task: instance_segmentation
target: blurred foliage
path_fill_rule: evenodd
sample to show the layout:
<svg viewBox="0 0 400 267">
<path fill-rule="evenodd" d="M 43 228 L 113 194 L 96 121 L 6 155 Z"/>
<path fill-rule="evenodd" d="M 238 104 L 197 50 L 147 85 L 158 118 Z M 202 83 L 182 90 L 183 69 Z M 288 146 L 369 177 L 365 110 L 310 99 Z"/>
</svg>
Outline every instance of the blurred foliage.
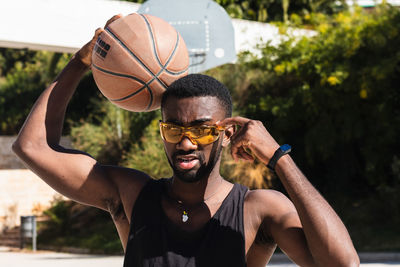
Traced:
<svg viewBox="0 0 400 267">
<path fill-rule="evenodd" d="M 292 154 L 296 162 L 314 184 L 334 205 L 353 231 L 358 248 L 367 249 L 372 248 L 365 239 L 365 232 L 381 228 L 382 234 L 386 239 L 381 249 L 399 249 L 400 245 L 388 232 L 400 223 L 399 172 L 400 144 L 398 137 L 400 130 L 400 57 L 400 10 L 386 5 L 382 5 L 368 12 L 358 9 L 342 12 L 332 16 L 318 13 L 302 16 L 291 16 L 289 25 L 304 25 L 315 30 L 317 34 L 312 37 L 294 38 L 286 31 L 288 39 L 277 46 L 266 44 L 261 47 L 262 57 L 256 58 L 247 52 L 240 55 L 239 64 L 223 66 L 208 72 L 227 84 L 231 88 L 236 108 L 245 116 L 262 121 L 279 143 L 290 143 L 293 147 Z M 376 213 L 386 218 L 384 225 L 376 216 Z"/>
<path fill-rule="evenodd" d="M 219 4 L 223 6 L 231 17 L 235 18 L 259 21 L 263 22 L 276 21 L 287 21 L 287 18 L 292 14 L 304 15 L 313 12 L 322 12 L 328 14 L 332 14 L 343 9 L 347 8 L 345 1 L 319 0 L 298 0 L 294 1 L 286 0 L 249 0 L 245 1 L 241 0 L 215 0 Z"/>
<path fill-rule="evenodd" d="M 150 124 L 146 128 L 139 142 L 135 143 L 128 152 L 124 160 L 124 165 L 128 167 L 137 169 L 142 171 L 157 179 L 159 178 L 172 177 L 172 171 L 168 162 L 167 158 L 165 154 L 162 140 L 160 136 L 159 127 L 158 123 L 161 118 L 160 114 L 158 113 L 156 118 L 152 120 Z"/>
<path fill-rule="evenodd" d="M 261 58 L 249 53 L 242 53 L 237 64 L 228 64 L 207 72 L 227 85 L 231 90 L 237 114 L 262 121 L 279 143 L 290 143 L 293 147 L 292 155 L 299 166 L 312 182 L 332 204 L 347 225 L 357 248 L 361 250 L 391 250 L 400 249 L 400 245 L 393 232 L 400 222 L 400 153 L 400 143 L 397 138 L 400 128 L 400 33 L 400 11 L 385 4 L 367 12 L 360 9 L 338 12 L 333 1 L 289 1 L 287 23 L 279 23 L 280 31 L 288 37 L 278 46 L 273 46 L 268 43 L 260 45 Z M 159 112 L 133 113 L 118 109 L 101 96 L 89 73 L 81 82 L 67 112 L 66 133 L 71 129 L 74 146 L 91 154 L 103 164 L 119 164 L 141 170 L 156 178 L 170 176 L 171 172 L 164 153 L 157 125 Z M 36 98 L 66 62 L 69 56 L 51 53 L 20 50 L 0 49 L 0 134 L 16 134 Z M 233 163 L 227 150 L 223 154 L 221 173 L 230 180 L 243 183 L 252 188 L 271 187 L 283 190 L 277 179 L 273 179 L 264 167 L 243 162 Z M 273 3 L 282 8 L 282 2 L 219 0 L 220 4 L 226 7 L 231 16 L 264 21 L 283 20 L 282 10 L 272 12 Z M 293 37 L 289 29 L 293 26 L 315 30 L 313 37 Z M 62 223 L 58 218 L 65 215 L 60 215 L 54 210 L 55 215 L 48 214 L 54 221 L 50 227 L 63 229 L 74 223 Z M 88 242 L 98 243 L 104 237 L 96 236 L 103 231 L 98 230 Z M 59 210 L 69 210 L 67 206 L 58 206 Z M 379 237 L 371 241 L 371 233 Z M 295 6 L 300 5 L 297 13 Z"/>
<path fill-rule="evenodd" d="M 4 76 L 8 74 L 14 67 L 15 63 L 18 62 L 24 66 L 35 63 L 35 58 L 36 52 L 30 50 L 24 49 L 17 50 L 4 48 L 0 48 L 0 76 Z"/>
<path fill-rule="evenodd" d="M 287 0 L 213 0 L 224 8 L 229 15 L 233 18 L 252 20 L 263 22 L 278 21 L 287 21 L 289 16 L 292 14 L 296 14 L 303 15 L 315 12 L 322 12 L 328 14 L 332 14 L 347 8 L 346 1 L 342 0 L 337 1 L 331 0 L 297 0 L 293 1 Z M 142 3 L 147 2 L 144 0 L 125 0 L 131 2 Z"/>
<path fill-rule="evenodd" d="M 269 188 L 273 188 L 273 182 L 274 176 L 268 169 L 265 164 L 261 163 L 256 160 L 255 162 L 241 161 L 236 162 L 232 157 L 230 153 L 230 149 L 228 148 L 223 151 L 222 155 L 221 168 L 221 175 L 228 180 L 234 183 L 239 183 L 248 187 L 251 189 Z"/>
<path fill-rule="evenodd" d="M 36 52 L 23 49 L 12 49 L 0 48 L 0 135 L 12 135 L 17 134 L 35 101 L 41 93 L 51 82 L 67 63 L 70 57 L 68 54 L 64 54 L 41 51 Z M 64 133 L 68 134 L 72 123 L 84 119 L 92 112 L 94 107 L 93 103 L 102 97 L 96 86 L 91 75 L 87 74 L 81 81 L 76 92 L 71 100 L 66 117 L 66 122 Z"/>
<path fill-rule="evenodd" d="M 51 57 L 49 53 L 44 52 L 38 53 L 22 50 L 14 52 L 9 49 L 0 49 L 0 60 L 2 79 L 0 85 L 0 134 L 12 134 L 17 132 L 21 126 L 30 110 L 34 101 L 49 82 L 47 75 L 47 67 Z"/>
<path fill-rule="evenodd" d="M 122 254 L 123 252 L 121 242 L 118 235 L 109 213 L 92 207 L 88 207 L 75 202 L 58 199 L 54 201 L 51 207 L 42 214 L 48 219 L 38 223 L 38 248 L 42 247 L 46 248 L 51 247 L 56 250 L 66 247 L 70 247 L 88 249 L 93 253 Z"/>
<path fill-rule="evenodd" d="M 89 153 L 101 163 L 106 164 L 122 164 L 127 154 L 131 149 L 132 145 L 136 143 L 143 134 L 144 129 L 156 115 L 156 112 L 149 112 L 135 113 L 120 109 L 104 98 L 96 102 L 95 107 L 96 112 L 92 112 L 85 121 L 82 121 L 78 124 L 72 127 L 71 132 L 72 141 L 75 148 Z"/>
<path fill-rule="evenodd" d="M 399 71 L 400 53 L 397 49 L 400 45 L 400 13 L 397 9 L 386 6 L 381 6 L 373 12 L 365 13 L 360 9 L 331 16 L 314 14 L 304 19 L 306 23 L 314 25 L 318 35 L 311 37 L 294 38 L 290 36 L 278 46 L 265 45 L 262 49 L 262 58 L 255 58 L 247 53 L 241 55 L 239 64 L 225 66 L 208 72 L 225 82 L 233 91 L 234 101 L 241 112 L 246 116 L 263 121 L 280 143 L 290 140 L 294 147 L 293 155 L 298 155 L 298 163 L 314 178 L 316 183 L 325 188 L 336 191 L 356 190 L 363 193 L 380 185 L 392 185 L 394 177 L 391 168 L 393 156 L 398 154 L 400 144 L 397 140 L 400 124 L 400 93 L 399 89 L 400 79 Z"/>
</svg>

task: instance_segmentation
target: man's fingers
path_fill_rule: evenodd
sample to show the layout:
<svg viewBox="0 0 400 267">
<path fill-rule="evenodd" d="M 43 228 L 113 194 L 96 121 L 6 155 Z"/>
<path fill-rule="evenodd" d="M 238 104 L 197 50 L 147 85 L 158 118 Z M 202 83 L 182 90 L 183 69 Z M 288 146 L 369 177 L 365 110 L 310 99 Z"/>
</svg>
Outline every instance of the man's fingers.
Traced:
<svg viewBox="0 0 400 267">
<path fill-rule="evenodd" d="M 105 27 L 103 28 L 105 28 L 110 24 L 116 20 L 124 16 L 122 14 L 118 14 L 116 15 L 115 15 L 107 21 Z"/>
<path fill-rule="evenodd" d="M 244 148 L 242 147 L 232 147 L 231 149 L 231 153 L 234 160 L 237 161 L 241 159 L 244 160 L 253 162 L 255 158 L 246 152 Z"/>
<path fill-rule="evenodd" d="M 245 148 L 249 148 L 250 143 L 249 142 L 246 137 L 244 132 L 241 130 L 235 133 L 231 138 L 231 151 L 232 155 L 235 160 L 238 160 L 239 158 L 247 160 L 254 160 L 254 158 L 245 151 Z"/>
<path fill-rule="evenodd" d="M 230 139 L 232 146 L 248 146 L 249 144 L 249 139 L 246 126 L 239 128 L 233 135 L 232 135 Z"/>
<path fill-rule="evenodd" d="M 105 30 L 102 28 L 97 28 L 95 32 L 95 34 L 93 38 L 91 39 L 93 40 L 97 40 L 98 36 Z"/>
<path fill-rule="evenodd" d="M 92 52 L 94 47 L 97 40 L 99 36 L 104 30 L 103 28 L 99 28 L 97 29 L 96 29 L 95 33 L 92 39 L 79 50 L 75 55 L 85 66 L 90 67 L 91 67 L 92 61 L 91 62 Z M 109 19 L 106 24 L 105 29 L 109 24 L 123 16 L 120 14 L 118 14 Z"/>
<path fill-rule="evenodd" d="M 241 158 L 247 161 L 254 161 L 253 155 L 252 157 L 243 147 L 239 147 L 238 151 L 240 155 Z"/>
<path fill-rule="evenodd" d="M 243 126 L 245 124 L 250 121 L 250 119 L 238 116 L 235 117 L 227 118 L 220 121 L 216 123 L 217 125 L 221 126 L 225 126 L 234 124 Z"/>
<path fill-rule="evenodd" d="M 238 161 L 238 148 L 237 146 L 233 146 L 232 144 L 231 149 L 231 154 L 234 160 L 237 161 Z"/>
</svg>

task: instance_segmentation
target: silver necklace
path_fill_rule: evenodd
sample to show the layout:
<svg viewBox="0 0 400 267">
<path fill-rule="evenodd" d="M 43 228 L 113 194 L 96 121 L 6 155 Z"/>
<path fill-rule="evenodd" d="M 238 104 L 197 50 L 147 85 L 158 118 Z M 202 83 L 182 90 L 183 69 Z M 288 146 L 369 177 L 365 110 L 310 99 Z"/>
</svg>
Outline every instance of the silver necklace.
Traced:
<svg viewBox="0 0 400 267">
<path fill-rule="evenodd" d="M 182 201 L 175 198 L 167 194 L 167 197 L 175 201 L 178 205 L 182 211 L 181 219 L 183 223 L 184 223 L 188 222 L 189 218 L 189 214 L 188 212 L 189 210 Z M 196 210 L 204 203 L 208 200 L 210 199 L 217 194 L 221 183 L 222 183 L 222 178 L 221 181 L 214 192 L 209 196 L 207 198 L 203 199 L 203 201 L 195 205 L 194 206 L 191 210 L 191 213 Z M 173 193 L 172 190 L 171 186 L 170 189 L 171 193 Z M 175 195 L 174 193 L 173 195 Z"/>
</svg>

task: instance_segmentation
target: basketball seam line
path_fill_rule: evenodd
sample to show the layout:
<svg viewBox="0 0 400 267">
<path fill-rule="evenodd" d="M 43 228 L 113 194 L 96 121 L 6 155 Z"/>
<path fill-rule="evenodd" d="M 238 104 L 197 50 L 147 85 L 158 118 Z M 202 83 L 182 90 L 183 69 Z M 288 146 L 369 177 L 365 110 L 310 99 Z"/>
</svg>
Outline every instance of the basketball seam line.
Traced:
<svg viewBox="0 0 400 267">
<path fill-rule="evenodd" d="M 146 17 L 142 14 L 139 14 L 144 20 L 149 31 L 151 41 L 153 45 L 153 51 L 157 60 L 158 63 L 161 68 L 161 69 L 155 76 L 155 77 L 164 88 L 167 89 L 168 87 L 165 83 L 158 78 L 158 74 L 159 75 L 163 72 L 164 68 L 164 66 L 162 65 L 158 55 L 157 50 L 155 46 L 154 35 L 151 27 L 149 22 Z"/>
<path fill-rule="evenodd" d="M 174 75 L 179 75 L 185 72 L 186 72 L 187 68 L 184 70 L 180 72 L 172 72 L 167 69 L 166 68 L 168 64 L 169 64 L 172 59 L 172 58 L 175 54 L 178 46 L 179 45 L 180 37 L 179 33 L 177 32 L 176 31 L 177 35 L 177 39 L 175 47 L 171 55 L 167 61 L 165 65 L 164 67 L 163 65 L 163 69 L 168 73 Z"/>
<path fill-rule="evenodd" d="M 92 64 L 93 66 L 94 67 L 100 71 L 117 76 L 128 78 L 135 80 L 143 84 L 144 86 L 135 91 L 135 92 L 128 95 L 124 97 L 117 99 L 111 99 L 109 100 L 114 101 L 116 102 L 125 100 L 137 94 L 143 90 L 144 88 L 148 88 L 148 84 L 133 76 L 128 75 L 126 74 L 118 73 L 106 70 L 94 64 Z M 150 83 L 155 79 L 153 79 L 148 83 Z M 153 99 L 151 92 L 151 100 Z"/>
<path fill-rule="evenodd" d="M 165 65 L 162 65 L 162 64 L 159 58 L 156 47 L 154 39 L 154 35 L 150 24 L 146 17 L 142 14 L 138 14 L 142 16 L 145 21 L 149 31 L 150 32 L 153 46 L 153 49 L 156 56 L 157 61 L 162 69 L 156 76 L 157 78 L 159 74 L 161 74 L 164 70 L 168 73 L 172 75 L 179 75 L 187 71 L 188 68 L 184 69 L 183 71 L 177 72 L 173 72 L 166 69 L 167 65 L 169 64 L 173 57 L 179 44 L 180 38 L 179 33 L 175 30 L 177 34 L 177 40 L 173 51 L 167 61 Z"/>
<path fill-rule="evenodd" d="M 146 109 L 147 110 L 149 110 L 151 107 L 153 103 L 153 95 L 152 90 L 150 90 L 149 86 L 147 86 L 151 84 L 150 83 L 154 81 L 154 77 L 148 84 L 148 85 L 146 83 L 146 88 L 148 91 L 150 95 L 150 100 L 148 105 Z"/>
<path fill-rule="evenodd" d="M 151 26 L 147 19 L 143 14 L 139 14 L 144 20 L 146 24 L 149 31 L 153 46 L 153 50 L 155 54 L 157 61 L 158 62 L 160 67 L 162 68 L 164 67 L 161 62 L 159 57 L 158 52 L 155 45 L 154 36 Z"/>
<path fill-rule="evenodd" d="M 133 79 L 143 84 L 144 86 L 135 91 L 134 93 L 130 94 L 129 95 L 119 99 L 110 99 L 110 101 L 114 101 L 117 102 L 125 100 L 137 94 L 142 91 L 146 88 L 148 91 L 150 95 L 150 100 L 148 105 L 145 110 L 149 110 L 153 103 L 153 98 L 154 100 L 153 94 L 149 87 L 150 83 L 152 83 L 155 79 L 155 77 L 154 77 L 147 83 L 144 82 L 137 78 L 136 77 L 124 74 L 112 72 L 101 68 L 94 64 L 92 64 L 94 67 L 100 71 L 110 74 L 127 78 Z"/>
<path fill-rule="evenodd" d="M 146 83 L 146 87 L 150 95 L 150 102 L 146 110 L 148 110 L 152 105 L 153 99 L 153 95 L 150 89 L 149 87 L 148 89 L 148 84 L 149 84 L 155 79 L 157 79 L 164 88 L 167 89 L 167 87 L 159 80 L 157 76 L 155 76 L 153 72 L 132 52 L 109 28 L 106 28 L 106 30 L 113 38 L 117 40 L 124 49 L 128 51 L 128 53 L 132 56 L 150 73 L 153 78 L 150 82 Z M 144 89 L 142 88 L 141 88 L 142 90 Z"/>
<path fill-rule="evenodd" d="M 154 74 L 131 50 L 112 32 L 109 28 L 106 28 L 106 31 L 111 34 L 111 36 L 117 40 L 122 46 L 122 47 L 130 53 L 144 68 L 155 78 L 165 87 L 165 89 L 167 88 Z"/>
</svg>

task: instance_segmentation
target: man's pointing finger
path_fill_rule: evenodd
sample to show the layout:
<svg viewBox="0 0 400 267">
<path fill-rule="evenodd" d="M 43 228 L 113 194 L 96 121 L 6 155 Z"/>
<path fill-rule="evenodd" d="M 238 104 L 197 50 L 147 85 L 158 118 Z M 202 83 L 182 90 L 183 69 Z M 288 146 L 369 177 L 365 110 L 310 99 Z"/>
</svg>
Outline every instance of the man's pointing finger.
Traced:
<svg viewBox="0 0 400 267">
<path fill-rule="evenodd" d="M 218 122 L 217 123 L 218 126 L 237 125 L 238 125 L 242 126 L 251 120 L 243 117 L 237 116 L 235 117 L 227 118 L 222 120 Z"/>
</svg>

